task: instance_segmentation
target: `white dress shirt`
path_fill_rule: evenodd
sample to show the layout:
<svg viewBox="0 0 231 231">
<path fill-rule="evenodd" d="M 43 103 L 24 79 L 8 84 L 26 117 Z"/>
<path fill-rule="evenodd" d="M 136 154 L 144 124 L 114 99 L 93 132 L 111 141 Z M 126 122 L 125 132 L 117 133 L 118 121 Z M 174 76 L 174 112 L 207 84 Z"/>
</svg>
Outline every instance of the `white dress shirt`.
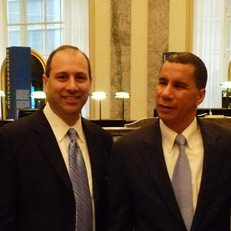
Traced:
<svg viewBox="0 0 231 231">
<path fill-rule="evenodd" d="M 70 140 L 70 139 L 67 133 L 70 127 L 69 125 L 68 125 L 58 116 L 54 113 L 49 105 L 49 103 L 47 103 L 43 110 L 46 117 L 52 129 L 55 136 L 61 152 L 66 166 L 69 173 L 69 167 L 68 148 Z M 85 136 L 82 126 L 82 125 L 81 114 L 79 118 L 75 125 L 71 126 L 71 128 L 75 129 L 77 133 L 77 142 L 81 150 L 85 164 L 86 166 L 88 179 L 90 192 L 92 200 L 93 213 L 93 217 L 95 216 L 94 207 L 93 187 L 92 176 L 91 166 L 89 154 Z M 95 219 L 93 219 L 93 227 L 95 227 Z"/>
<path fill-rule="evenodd" d="M 202 137 L 200 129 L 196 117 L 193 121 L 182 133 L 187 139 L 187 143 L 185 149 L 186 154 L 188 158 L 191 170 L 192 178 L 193 200 L 194 211 L 195 210 L 197 203 L 201 180 L 203 164 L 204 154 L 204 149 Z M 172 177 L 176 161 L 179 154 L 179 150 L 178 146 L 174 143 L 177 133 L 169 128 L 160 120 L 160 126 L 162 137 L 162 144 L 164 155 L 165 160 L 168 172 L 170 179 L 172 179 Z"/>
</svg>

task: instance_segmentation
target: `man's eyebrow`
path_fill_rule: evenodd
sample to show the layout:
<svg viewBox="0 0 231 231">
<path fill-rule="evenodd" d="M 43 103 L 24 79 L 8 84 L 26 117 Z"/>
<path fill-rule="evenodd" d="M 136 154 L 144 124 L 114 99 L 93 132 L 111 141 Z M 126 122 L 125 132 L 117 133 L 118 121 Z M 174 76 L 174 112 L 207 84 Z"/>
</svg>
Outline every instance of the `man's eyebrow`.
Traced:
<svg viewBox="0 0 231 231">
<path fill-rule="evenodd" d="M 188 88 L 188 84 L 184 82 L 180 81 L 176 81 L 178 80 L 174 81 L 174 84 L 182 87 Z"/>
<path fill-rule="evenodd" d="M 66 72 L 64 71 L 59 72 L 55 73 L 55 75 L 59 75 L 66 74 Z"/>
<path fill-rule="evenodd" d="M 166 76 L 159 74 L 158 77 L 158 79 L 166 79 Z"/>
</svg>

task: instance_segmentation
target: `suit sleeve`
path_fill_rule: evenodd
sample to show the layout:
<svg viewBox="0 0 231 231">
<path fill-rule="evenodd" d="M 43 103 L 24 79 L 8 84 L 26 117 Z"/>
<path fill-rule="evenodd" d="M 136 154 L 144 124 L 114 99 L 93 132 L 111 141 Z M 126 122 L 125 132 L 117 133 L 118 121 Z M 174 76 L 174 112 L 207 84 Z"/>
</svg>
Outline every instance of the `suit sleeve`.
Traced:
<svg viewBox="0 0 231 231">
<path fill-rule="evenodd" d="M 131 201 L 129 194 L 128 185 L 126 179 L 125 173 L 122 162 L 119 156 L 122 153 L 119 153 L 118 148 L 116 151 L 116 143 L 113 148 L 111 157 L 109 165 L 108 188 L 108 202 L 109 206 L 108 217 L 108 223 L 109 231 L 132 231 L 133 229 L 132 218 Z"/>
<path fill-rule="evenodd" d="M 6 231 L 16 230 L 17 217 L 16 214 L 18 203 L 16 198 L 17 196 L 17 183 L 16 164 L 13 159 L 12 150 L 8 140 L 5 138 L 2 131 L 0 131 L 0 230 L 3 231 L 8 230 Z"/>
</svg>

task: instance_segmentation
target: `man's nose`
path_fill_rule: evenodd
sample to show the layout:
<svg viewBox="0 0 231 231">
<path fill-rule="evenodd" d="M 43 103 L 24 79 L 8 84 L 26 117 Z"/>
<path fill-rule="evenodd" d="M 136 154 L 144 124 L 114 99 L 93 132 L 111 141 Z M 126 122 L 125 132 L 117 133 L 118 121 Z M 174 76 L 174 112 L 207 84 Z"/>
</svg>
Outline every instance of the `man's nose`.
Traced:
<svg viewBox="0 0 231 231">
<path fill-rule="evenodd" d="M 171 97 L 173 94 L 173 89 L 171 85 L 169 84 L 165 86 L 162 91 L 162 95 L 167 97 Z"/>
<path fill-rule="evenodd" d="M 78 84 L 74 77 L 72 76 L 71 76 L 68 81 L 67 86 L 68 89 L 77 89 L 78 88 Z"/>
</svg>

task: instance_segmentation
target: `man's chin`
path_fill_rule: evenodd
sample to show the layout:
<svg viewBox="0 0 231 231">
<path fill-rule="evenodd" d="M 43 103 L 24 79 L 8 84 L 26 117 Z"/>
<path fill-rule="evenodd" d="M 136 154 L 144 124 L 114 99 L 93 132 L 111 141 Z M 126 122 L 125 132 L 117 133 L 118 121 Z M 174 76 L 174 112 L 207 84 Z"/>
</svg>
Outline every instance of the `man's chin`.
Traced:
<svg viewBox="0 0 231 231">
<path fill-rule="evenodd" d="M 173 115 L 160 114 L 159 117 L 165 124 L 169 124 L 174 123 L 175 119 L 175 117 L 173 117 Z"/>
<path fill-rule="evenodd" d="M 80 107 L 78 106 L 79 107 L 72 105 L 66 105 L 64 109 L 67 114 L 79 114 L 81 111 Z"/>
<path fill-rule="evenodd" d="M 172 111 L 170 112 L 158 112 L 158 117 L 163 120 L 170 120 L 174 119 L 174 115 L 173 115 Z"/>
</svg>

